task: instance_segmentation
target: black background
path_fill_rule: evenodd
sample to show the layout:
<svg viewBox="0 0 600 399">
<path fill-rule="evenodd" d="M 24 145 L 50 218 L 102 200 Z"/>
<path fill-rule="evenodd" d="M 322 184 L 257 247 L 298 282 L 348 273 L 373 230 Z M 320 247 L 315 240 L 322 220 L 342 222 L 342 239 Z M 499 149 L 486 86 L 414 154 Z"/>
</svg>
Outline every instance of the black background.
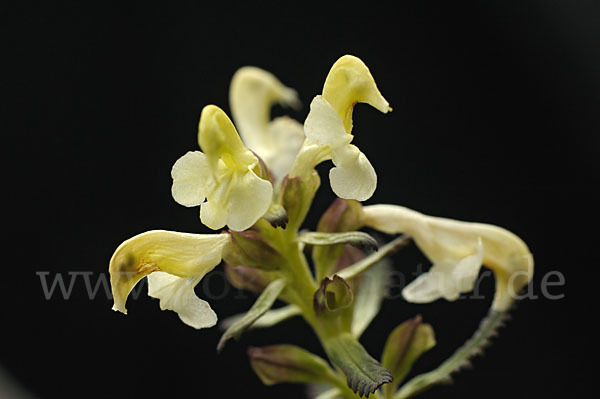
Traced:
<svg viewBox="0 0 600 399">
<path fill-rule="evenodd" d="M 429 214 L 502 225 L 520 235 L 529 245 L 537 263 L 532 288 L 540 296 L 543 275 L 554 270 L 564 274 L 565 286 L 550 287 L 550 294 L 565 295 L 561 300 L 524 300 L 514 311 L 512 320 L 470 370 L 457 373 L 454 385 L 435 387 L 420 398 L 571 397 L 584 390 L 591 344 L 584 333 L 596 299 L 584 303 L 581 282 L 595 280 L 598 257 L 586 233 L 593 224 L 593 189 L 597 186 L 600 71 L 600 5 L 596 2 L 489 2 L 398 3 L 397 7 L 343 4 L 325 16 L 322 5 L 293 8 L 227 4 L 220 11 L 195 3 L 155 6 L 143 2 L 2 7 L 4 53 L 3 100 L 4 178 L 6 253 L 1 281 L 3 302 L 0 366 L 24 390 L 38 397 L 175 397 L 305 397 L 298 385 L 263 387 L 247 365 L 246 347 L 289 342 L 323 353 L 311 331 L 298 318 L 264 332 L 251 332 L 216 356 L 217 328 L 197 332 L 181 323 L 173 312 L 160 312 L 157 301 L 144 295 L 128 302 L 129 316 L 110 311 L 112 303 L 102 292 L 90 301 L 80 275 L 68 301 L 57 295 L 46 301 L 37 272 L 64 273 L 91 270 L 93 283 L 106 271 L 111 253 L 123 239 L 153 228 L 208 233 L 198 220 L 198 210 L 181 207 L 170 198 L 170 167 L 185 151 L 197 149 L 196 130 L 201 107 L 212 102 L 228 111 L 228 85 L 233 72 L 242 65 L 255 65 L 273 72 L 287 85 L 297 89 L 305 108 L 290 115 L 303 122 L 312 96 L 319 93 L 330 65 L 341 55 L 351 53 L 364 59 L 394 111 L 386 116 L 365 105 L 355 108 L 355 141 L 374 165 L 380 182 L 369 203 L 397 203 Z M 413 374 L 434 368 L 472 333 L 492 300 L 493 290 L 491 279 L 482 286 L 487 300 L 411 305 L 398 298 L 385 302 L 382 314 L 364 334 L 362 342 L 375 357 L 380 355 L 386 335 L 399 323 L 420 312 L 435 328 L 439 345 L 416 364 Z M 210 302 L 221 317 L 246 310 L 252 303 L 253 295 L 231 291 L 224 299 Z M 408 274 L 426 259 L 413 246 L 394 256 L 395 269 Z M 325 176 L 306 226 L 311 229 L 333 198 Z M 201 296 L 222 293 L 225 287 L 218 272 L 197 290 Z M 274 115 L 289 112 L 275 107 Z"/>
</svg>

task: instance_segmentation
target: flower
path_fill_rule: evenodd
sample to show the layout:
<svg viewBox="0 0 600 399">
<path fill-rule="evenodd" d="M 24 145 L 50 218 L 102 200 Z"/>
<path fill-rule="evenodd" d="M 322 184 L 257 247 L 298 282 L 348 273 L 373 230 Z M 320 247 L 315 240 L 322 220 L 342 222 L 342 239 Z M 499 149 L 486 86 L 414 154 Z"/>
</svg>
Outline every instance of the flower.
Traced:
<svg viewBox="0 0 600 399">
<path fill-rule="evenodd" d="M 271 73 L 256 67 L 245 66 L 237 70 L 232 79 L 229 94 L 231 112 L 242 139 L 247 147 L 261 157 L 275 177 L 280 179 L 289 173 L 299 150 L 304 140 L 303 126 L 297 121 L 286 116 L 276 118 L 270 122 L 270 108 L 276 103 L 298 109 L 301 105 L 295 90 L 285 86 Z"/>
<path fill-rule="evenodd" d="M 293 171 L 299 176 L 303 161 L 311 168 L 325 159 L 331 159 L 336 166 L 330 170 L 329 178 L 331 186 L 336 195 L 342 198 L 364 201 L 371 197 L 377 185 L 377 176 L 373 167 L 364 154 L 355 145 L 349 144 L 353 141 L 352 128 L 352 115 L 355 104 L 361 102 L 367 103 L 384 113 L 390 111 L 389 103 L 381 95 L 367 66 L 357 57 L 346 55 L 335 61 L 326 79 L 322 94 L 315 97 L 311 104 L 309 114 L 305 122 L 304 127 L 307 139 L 298 158 L 298 167 L 294 166 Z M 324 154 L 323 149 L 328 150 Z"/>
<path fill-rule="evenodd" d="M 420 276 L 403 290 L 403 295 L 407 301 L 421 303 L 430 302 L 442 297 L 451 301 L 457 299 L 459 294 L 472 290 L 482 263 L 493 271 L 496 279 L 496 291 L 492 307 L 497 310 L 507 310 L 513 301 L 513 297 L 529 282 L 533 274 L 533 258 L 526 244 L 516 235 L 502 228 L 490 224 L 471 223 L 442 218 L 428 216 L 401 206 L 391 205 L 372 205 L 363 208 L 366 225 L 389 234 L 405 233 L 413 237 L 417 245 L 434 264 L 430 271 Z"/>
<path fill-rule="evenodd" d="M 231 242 L 230 234 L 193 234 L 159 230 L 153 230 L 135 236 L 123 242 L 114 253 L 110 261 L 109 270 L 114 303 L 113 310 L 127 314 L 125 305 L 127 297 L 133 288 L 143 277 L 148 276 L 149 288 L 148 292 L 150 296 L 160 299 L 160 306 L 163 310 L 168 309 L 177 312 L 183 322 L 197 329 L 213 326 L 218 319 L 208 304 L 194 295 L 194 288 L 204 275 L 221 262 L 221 252 Z"/>
<path fill-rule="evenodd" d="M 203 152 L 197 151 L 189 152 L 177 160 L 172 169 L 171 175 L 173 179 L 172 194 L 175 201 L 187 207 L 200 206 L 200 219 L 207 227 L 216 230 L 227 225 L 231 230 L 241 231 L 251 227 L 268 209 L 271 203 L 273 190 L 271 182 L 259 176 L 264 174 L 261 170 L 257 157 L 243 145 L 232 122 L 221 109 L 213 105 L 208 105 L 202 110 L 199 126 L 198 141 Z"/>
</svg>

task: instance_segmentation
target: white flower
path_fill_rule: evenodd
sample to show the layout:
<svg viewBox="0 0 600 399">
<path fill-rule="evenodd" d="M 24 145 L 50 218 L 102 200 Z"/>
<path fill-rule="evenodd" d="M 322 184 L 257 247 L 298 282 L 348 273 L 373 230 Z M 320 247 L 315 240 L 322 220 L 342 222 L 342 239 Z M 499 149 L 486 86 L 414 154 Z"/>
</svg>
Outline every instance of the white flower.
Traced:
<svg viewBox="0 0 600 399">
<path fill-rule="evenodd" d="M 273 74 L 259 68 L 246 66 L 239 69 L 233 76 L 229 94 L 231 113 L 242 139 L 248 148 L 255 152 L 265 163 L 273 174 L 280 179 L 289 173 L 299 150 L 304 140 L 304 136 L 302 124 L 286 116 L 276 118 L 270 122 L 270 108 L 277 103 L 297 109 L 301 106 L 296 91 L 283 85 Z"/>
<path fill-rule="evenodd" d="M 449 301 L 455 301 L 461 293 L 470 292 L 473 288 L 482 264 L 483 256 L 483 246 L 480 238 L 477 239 L 478 243 L 474 254 L 464 257 L 457 261 L 447 258 L 435 263 L 427 273 L 422 274 L 410 284 L 403 289 L 402 294 L 407 301 L 415 303 L 428 303 L 440 298 L 443 298 Z"/>
<path fill-rule="evenodd" d="M 307 138 L 292 169 L 291 176 L 301 176 L 317 164 L 327 159 L 331 159 L 335 166 L 329 173 L 331 187 L 338 197 L 363 201 L 371 197 L 377 186 L 377 177 L 374 169 L 366 157 L 352 142 L 352 117 L 354 106 L 361 102 L 368 103 L 385 114 L 390 110 L 389 104 L 380 93 L 368 68 L 360 59 L 346 54 L 335 62 L 329 73 L 324 84 L 322 95 L 315 97 L 312 102 L 310 112 L 304 124 L 305 133 Z"/>
<path fill-rule="evenodd" d="M 372 205 L 363 208 L 365 224 L 388 234 L 403 233 L 412 236 L 418 246 L 434 265 L 429 272 L 419 277 L 403 290 L 403 294 L 409 302 L 430 302 L 439 298 L 444 298 L 451 301 L 457 299 L 459 294 L 472 290 L 482 263 L 493 271 L 496 279 L 496 291 L 492 307 L 497 310 L 506 310 L 513 301 L 514 296 L 529 282 L 533 274 L 533 258 L 526 244 L 514 234 L 502 228 L 487 224 L 463 222 L 449 219 L 428 216 L 400 206 L 390 205 Z"/>
<path fill-rule="evenodd" d="M 117 248 L 110 261 L 109 269 L 114 303 L 113 310 L 127 313 L 125 305 L 127 297 L 133 288 L 143 277 L 148 276 L 149 288 L 149 295 L 159 299 L 161 308 L 175 311 L 186 324 L 198 329 L 214 326 L 218 318 L 207 303 L 194 295 L 194 287 L 207 273 L 220 263 L 222 250 L 231 242 L 230 234 L 191 234 L 160 230 L 154 230 L 137 235 L 125 241 Z"/>
<path fill-rule="evenodd" d="M 189 152 L 175 162 L 171 173 L 173 178 L 172 195 L 177 202 L 187 207 L 200 206 L 200 216 L 202 223 L 215 231 L 227 225 L 232 230 L 242 231 L 252 226 L 268 209 L 271 203 L 273 190 L 271 182 L 256 175 L 261 172 L 257 157 L 243 145 L 231 121 L 221 109 L 213 105 L 204 107 L 200 118 L 198 140 L 202 151 Z"/>
</svg>

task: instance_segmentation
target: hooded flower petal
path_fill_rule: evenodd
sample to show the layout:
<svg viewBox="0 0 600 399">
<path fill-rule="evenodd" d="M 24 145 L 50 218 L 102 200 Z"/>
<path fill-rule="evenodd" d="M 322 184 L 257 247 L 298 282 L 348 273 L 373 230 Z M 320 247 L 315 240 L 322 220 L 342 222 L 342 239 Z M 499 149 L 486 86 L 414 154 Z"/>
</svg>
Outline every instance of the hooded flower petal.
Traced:
<svg viewBox="0 0 600 399">
<path fill-rule="evenodd" d="M 278 118 L 270 122 L 270 108 L 277 103 L 286 106 L 291 106 L 296 109 L 301 106 L 296 91 L 283 85 L 273 74 L 259 68 L 247 66 L 241 68 L 234 74 L 230 87 L 230 106 L 233 118 L 244 142 L 250 149 L 260 156 L 274 174 L 279 178 L 285 176 L 290 170 L 304 139 L 302 125 L 293 119 L 286 117 Z"/>
<path fill-rule="evenodd" d="M 208 235 L 183 233 L 160 230 L 154 230 L 137 235 L 123 242 L 117 249 L 111 258 L 109 268 L 114 304 L 113 309 L 126 313 L 125 303 L 129 294 L 138 281 L 150 274 L 157 271 L 162 271 L 172 275 L 185 278 L 194 277 L 201 277 L 220 263 L 222 250 L 231 240 L 229 234 L 212 234 Z"/>
<path fill-rule="evenodd" d="M 175 200 L 185 206 L 201 206 L 200 219 L 207 227 L 216 230 L 228 225 L 233 230 L 244 230 L 250 227 L 268 210 L 271 203 L 273 190 L 270 182 L 256 175 L 260 168 L 256 156 L 244 146 L 229 118 L 221 109 L 213 105 L 204 107 L 200 119 L 198 141 L 203 152 L 189 152 L 178 160 L 173 167 L 172 172 L 173 182 L 172 193 Z"/>
<path fill-rule="evenodd" d="M 400 206 L 390 205 L 374 205 L 363 208 L 366 225 L 390 234 L 401 233 L 409 234 L 424 253 L 434 264 L 431 271 L 408 286 L 405 293 L 407 300 L 415 299 L 419 302 L 426 302 L 442 297 L 451 300 L 460 292 L 465 292 L 473 288 L 479 266 L 482 263 L 493 271 L 496 279 L 496 292 L 492 307 L 497 310 L 506 310 L 512 302 L 514 297 L 530 280 L 533 274 L 533 258 L 526 244 L 514 234 L 502 228 L 487 224 L 463 222 L 449 219 L 428 216 Z"/>
<path fill-rule="evenodd" d="M 343 121 L 346 133 L 352 133 L 352 115 L 354 106 L 358 103 L 366 103 L 377 109 L 382 113 L 386 113 L 391 110 L 388 103 L 378 90 L 374 79 L 365 63 L 355 56 L 345 55 L 338 59 L 332 67 L 327 77 L 324 85 L 322 94 L 324 98 L 336 111 Z"/>
<path fill-rule="evenodd" d="M 328 156 L 336 167 L 330 171 L 330 183 L 334 192 L 342 198 L 364 201 L 371 197 L 377 186 L 377 177 L 375 171 L 365 155 L 355 146 L 350 144 L 352 140 L 352 114 L 355 103 L 364 102 L 387 114 L 390 109 L 389 105 L 377 88 L 374 80 L 365 64 L 358 58 L 347 55 L 340 58 L 332 67 L 325 82 L 322 95 L 314 98 L 311 104 L 311 109 L 304 126 L 307 139 L 292 170 L 291 176 L 300 176 L 325 158 L 319 151 L 319 146 L 324 147 L 329 151 Z"/>
<path fill-rule="evenodd" d="M 194 288 L 203 276 L 187 278 L 178 277 L 164 272 L 156 272 L 148 275 L 148 295 L 155 298 L 160 299 L 160 306 L 161 310 L 171 310 L 176 312 L 184 323 L 197 329 L 212 327 L 217 323 L 217 316 L 206 301 L 202 300 L 195 295 Z"/>
</svg>

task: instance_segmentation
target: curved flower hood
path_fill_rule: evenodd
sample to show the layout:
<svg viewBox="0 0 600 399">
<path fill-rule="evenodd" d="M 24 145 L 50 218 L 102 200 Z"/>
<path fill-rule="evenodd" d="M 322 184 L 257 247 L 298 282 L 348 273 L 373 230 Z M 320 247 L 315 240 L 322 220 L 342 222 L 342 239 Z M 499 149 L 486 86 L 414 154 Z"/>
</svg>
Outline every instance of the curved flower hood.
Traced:
<svg viewBox="0 0 600 399">
<path fill-rule="evenodd" d="M 533 258 L 526 244 L 517 236 L 509 231 L 494 225 L 478 223 L 471 223 L 442 218 L 428 216 L 401 206 L 391 205 L 372 205 L 363 208 L 366 225 L 389 234 L 404 233 L 412 236 L 417 245 L 434 264 L 431 270 L 418 278 L 406 287 L 402 294 L 411 302 L 429 302 L 442 297 L 451 300 L 457 299 L 459 293 L 472 290 L 477 274 L 482 263 L 493 271 L 496 279 L 496 291 L 492 307 L 497 310 L 506 310 L 513 301 L 513 297 L 529 282 L 533 274 Z"/>
</svg>

